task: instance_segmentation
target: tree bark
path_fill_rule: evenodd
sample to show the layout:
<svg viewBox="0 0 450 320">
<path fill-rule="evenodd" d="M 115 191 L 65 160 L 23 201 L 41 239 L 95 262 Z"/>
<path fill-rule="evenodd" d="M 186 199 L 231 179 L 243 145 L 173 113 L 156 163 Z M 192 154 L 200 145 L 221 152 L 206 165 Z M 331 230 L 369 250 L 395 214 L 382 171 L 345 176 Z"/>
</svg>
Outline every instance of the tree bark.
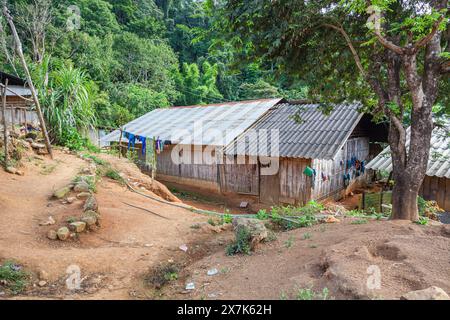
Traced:
<svg viewBox="0 0 450 320">
<path fill-rule="evenodd" d="M 8 153 L 9 153 L 8 146 L 8 133 L 6 115 L 6 99 L 7 93 L 8 79 L 6 79 L 5 81 L 5 85 L 2 89 L 1 87 L 0 89 L 2 93 L 2 112 L 3 124 L 4 144 L 4 164 L 5 170 L 8 166 L 9 162 L 9 158 Z"/>
<path fill-rule="evenodd" d="M 19 56 L 21 63 L 26 75 L 28 84 L 30 88 L 40 123 L 40 125 L 44 138 L 47 150 L 51 158 L 53 159 L 53 152 L 52 148 L 46 127 L 45 121 L 43 115 L 37 93 L 34 86 L 23 52 L 22 48 L 22 44 L 19 37 L 12 18 L 7 7 L 5 1 L 3 8 L 3 13 L 10 27 L 16 46 L 16 51 Z"/>
<path fill-rule="evenodd" d="M 419 218 L 417 200 L 419 188 L 413 186 L 409 183 L 409 179 L 397 178 L 395 181 L 394 187 L 392 193 L 392 214 L 391 219 L 402 220 L 406 220 L 417 221 Z"/>
</svg>

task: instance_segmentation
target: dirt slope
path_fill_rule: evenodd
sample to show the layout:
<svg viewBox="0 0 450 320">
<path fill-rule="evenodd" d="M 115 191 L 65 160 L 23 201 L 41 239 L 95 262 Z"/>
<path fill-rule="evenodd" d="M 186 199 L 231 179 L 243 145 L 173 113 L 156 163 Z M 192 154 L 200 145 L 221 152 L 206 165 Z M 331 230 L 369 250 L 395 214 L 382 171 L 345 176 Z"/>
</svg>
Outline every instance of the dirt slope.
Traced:
<svg viewBox="0 0 450 320">
<path fill-rule="evenodd" d="M 141 281 L 136 279 L 153 264 L 160 261 L 160 256 L 168 256 L 182 244 L 190 242 L 196 231 L 189 226 L 207 219 L 183 209 L 174 208 L 145 198 L 129 191 L 124 187 L 106 178 L 101 181 L 98 187 L 97 197 L 102 218 L 102 228 L 97 232 L 81 235 L 79 240 L 66 242 L 47 240 L 46 233 L 50 227 L 39 226 L 39 222 L 51 216 L 56 220 L 56 225 L 64 224 L 64 219 L 69 215 L 77 216 L 81 213 L 82 201 L 77 201 L 70 205 L 64 205 L 57 201 L 49 199 L 54 189 L 67 185 L 85 164 L 82 159 L 56 151 L 54 161 L 32 159 L 25 163 L 25 176 L 10 175 L 0 169 L 0 261 L 4 259 L 14 259 L 32 271 L 45 270 L 50 276 L 49 283 L 55 285 L 42 288 L 31 294 L 48 295 L 53 297 L 114 298 L 130 298 L 129 294 Z M 63 283 L 67 277 L 66 270 L 71 265 L 79 265 L 86 282 L 87 295 L 75 295 L 65 290 Z M 165 219 L 125 205 L 124 202 L 147 208 L 165 217 Z M 46 174 L 48 166 L 53 168 L 52 173 Z"/>
<path fill-rule="evenodd" d="M 429 287 L 433 285 L 443 288 L 446 292 L 450 292 L 450 229 L 444 230 L 442 226 L 420 226 L 407 222 L 382 222 L 374 221 L 364 225 L 353 225 L 348 218 L 343 223 L 322 225 L 279 234 L 278 239 L 262 247 L 251 256 L 242 256 L 228 257 L 222 252 L 218 252 L 195 263 L 186 270 L 189 280 L 195 282 L 200 289 L 188 295 L 180 294 L 183 283 L 171 290 L 180 299 L 192 298 L 221 299 L 296 299 L 299 289 L 310 288 L 320 293 L 325 287 L 330 291 L 330 295 L 337 299 L 397 299 L 404 293 Z M 368 267 L 376 265 L 381 273 L 381 289 L 367 290 Z M 220 271 L 217 276 L 207 276 L 207 269 L 216 268 Z"/>
</svg>

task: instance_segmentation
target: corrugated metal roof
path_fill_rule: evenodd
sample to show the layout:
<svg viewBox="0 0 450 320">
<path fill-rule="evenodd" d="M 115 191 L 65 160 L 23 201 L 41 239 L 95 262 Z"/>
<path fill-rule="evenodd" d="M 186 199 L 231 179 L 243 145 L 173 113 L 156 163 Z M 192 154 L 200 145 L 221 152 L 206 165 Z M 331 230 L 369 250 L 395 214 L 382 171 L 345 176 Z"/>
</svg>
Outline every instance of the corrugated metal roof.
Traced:
<svg viewBox="0 0 450 320">
<path fill-rule="evenodd" d="M 25 96 L 23 97 L 31 96 L 31 91 L 29 88 L 21 86 L 15 85 L 8 85 L 8 89 L 6 92 L 8 93 L 5 95 L 10 96 L 18 96 L 16 95 Z"/>
<path fill-rule="evenodd" d="M 318 104 L 290 104 L 286 103 L 278 105 L 261 118 L 258 122 L 226 148 L 225 153 L 231 155 L 238 155 L 263 156 L 322 159 L 333 159 L 344 144 L 364 114 L 357 112 L 361 105 L 359 103 L 335 105 L 331 114 L 325 115 Z M 272 143 L 278 133 L 279 143 Z M 258 139 L 250 141 L 250 137 L 257 135 Z M 296 114 L 301 121 L 295 121 Z M 267 144 L 264 140 L 267 135 Z"/>
<path fill-rule="evenodd" d="M 440 127 L 436 127 L 433 131 L 431 140 L 430 157 L 427 170 L 426 175 L 431 176 L 450 178 L 450 138 L 448 132 L 450 129 L 450 121 L 448 120 L 444 122 L 444 128 Z M 369 169 L 377 170 L 392 171 L 392 163 L 389 146 L 370 162 L 365 166 Z M 406 145 L 409 146 L 409 129 L 408 127 Z"/>
<path fill-rule="evenodd" d="M 158 137 L 162 140 L 169 140 L 174 144 L 185 144 L 226 146 L 242 133 L 271 108 L 283 99 L 262 99 L 258 100 L 225 103 L 201 106 L 179 107 L 161 109 L 157 109 L 139 118 L 132 121 L 124 126 L 123 130 L 139 136 L 150 137 Z M 116 130 L 101 139 L 102 142 L 118 141 L 120 136 L 120 131 Z"/>
</svg>

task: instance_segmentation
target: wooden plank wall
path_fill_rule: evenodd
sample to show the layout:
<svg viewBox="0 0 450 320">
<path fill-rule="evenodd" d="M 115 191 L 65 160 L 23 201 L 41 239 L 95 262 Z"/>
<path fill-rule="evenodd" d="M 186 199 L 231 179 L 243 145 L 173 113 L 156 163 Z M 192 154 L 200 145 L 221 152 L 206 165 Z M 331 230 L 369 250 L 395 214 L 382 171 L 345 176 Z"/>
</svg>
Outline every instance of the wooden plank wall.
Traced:
<svg viewBox="0 0 450 320">
<path fill-rule="evenodd" d="M 280 169 L 279 173 L 280 185 L 280 202 L 285 204 L 302 205 L 306 204 L 311 199 L 311 192 L 312 180 L 303 173 L 306 167 L 311 165 L 311 160 L 305 159 L 282 158 L 280 162 Z"/>
<path fill-rule="evenodd" d="M 313 160 L 312 165 L 315 170 L 316 168 L 317 175 L 312 193 L 312 199 L 323 199 L 337 193 L 341 190 L 345 189 L 343 177 L 347 172 L 352 173 L 346 169 L 346 162 L 354 156 L 361 160 L 368 160 L 369 156 L 369 138 L 364 137 L 350 138 L 337 155 L 334 160 Z M 322 172 L 329 178 L 325 182 L 322 178 Z M 352 183 L 356 181 L 352 179 Z M 362 179 L 362 177 L 357 179 Z"/>
<path fill-rule="evenodd" d="M 439 206 L 446 211 L 450 212 L 450 179 L 444 178 L 426 176 L 424 180 L 421 188 L 419 193 L 424 199 L 429 201 L 431 200 L 436 201 Z"/>
<path fill-rule="evenodd" d="M 27 110 L 26 115 L 26 123 L 38 122 L 38 118 L 35 111 L 30 111 L 30 103 L 18 97 L 8 96 L 6 106 L 6 116 L 8 123 L 21 124 L 25 122 L 25 110 Z M 0 112 L 0 121 L 3 121 L 2 115 Z"/>
<path fill-rule="evenodd" d="M 220 164 L 219 167 L 220 184 L 222 192 L 234 192 L 242 194 L 255 195 L 259 195 L 259 169 L 257 164 L 251 164 L 247 156 L 246 159 L 245 164 L 228 164 L 224 160 L 224 164 Z"/>
<path fill-rule="evenodd" d="M 182 177 L 196 179 L 200 180 L 217 182 L 217 165 L 215 159 L 212 164 L 205 164 L 206 159 L 203 158 L 205 147 L 196 150 L 192 149 L 191 152 L 191 164 L 180 164 L 180 176 Z"/>
<path fill-rule="evenodd" d="M 171 155 L 174 146 L 165 146 L 164 151 L 161 153 L 157 155 L 157 168 L 156 172 L 160 174 L 172 176 L 180 176 L 180 168 L 179 164 L 175 164 L 172 160 Z"/>
</svg>

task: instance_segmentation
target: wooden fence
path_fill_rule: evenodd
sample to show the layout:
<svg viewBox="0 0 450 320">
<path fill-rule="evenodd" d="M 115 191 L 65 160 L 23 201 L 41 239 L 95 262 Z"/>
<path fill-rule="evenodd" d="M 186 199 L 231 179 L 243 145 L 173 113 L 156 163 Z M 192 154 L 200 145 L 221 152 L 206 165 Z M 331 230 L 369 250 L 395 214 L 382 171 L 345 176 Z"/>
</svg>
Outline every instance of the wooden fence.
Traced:
<svg viewBox="0 0 450 320">
<path fill-rule="evenodd" d="M 362 194 L 360 203 L 359 208 L 361 210 L 369 210 L 372 208 L 377 212 L 383 213 L 386 209 L 384 205 L 392 205 L 392 191 L 382 191 L 374 193 L 363 192 Z"/>
</svg>

